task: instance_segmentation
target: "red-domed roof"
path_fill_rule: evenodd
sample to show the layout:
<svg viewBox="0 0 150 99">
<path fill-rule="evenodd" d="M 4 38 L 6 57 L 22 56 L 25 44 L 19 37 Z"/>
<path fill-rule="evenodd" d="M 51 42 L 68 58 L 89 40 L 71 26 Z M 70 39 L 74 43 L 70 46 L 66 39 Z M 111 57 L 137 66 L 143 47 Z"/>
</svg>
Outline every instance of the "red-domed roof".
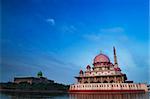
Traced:
<svg viewBox="0 0 150 99">
<path fill-rule="evenodd" d="M 97 55 L 94 59 L 94 63 L 106 62 L 110 62 L 110 61 L 109 57 L 101 53 L 102 54 Z"/>
</svg>

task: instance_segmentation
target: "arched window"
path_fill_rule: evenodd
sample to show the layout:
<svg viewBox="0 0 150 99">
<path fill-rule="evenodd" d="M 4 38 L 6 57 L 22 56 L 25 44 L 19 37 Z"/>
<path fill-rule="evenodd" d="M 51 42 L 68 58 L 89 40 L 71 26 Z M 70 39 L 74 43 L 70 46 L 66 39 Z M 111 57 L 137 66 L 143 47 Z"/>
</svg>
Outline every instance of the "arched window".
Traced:
<svg viewBox="0 0 150 99">
<path fill-rule="evenodd" d="M 99 81 L 95 82 L 98 83 L 102 83 Z"/>
<path fill-rule="evenodd" d="M 108 83 L 106 80 L 102 83 Z"/>
<path fill-rule="evenodd" d="M 114 83 L 113 79 L 112 81 L 111 79 L 110 83 Z"/>
<path fill-rule="evenodd" d="M 133 87 L 135 87 L 134 84 Z"/>
</svg>

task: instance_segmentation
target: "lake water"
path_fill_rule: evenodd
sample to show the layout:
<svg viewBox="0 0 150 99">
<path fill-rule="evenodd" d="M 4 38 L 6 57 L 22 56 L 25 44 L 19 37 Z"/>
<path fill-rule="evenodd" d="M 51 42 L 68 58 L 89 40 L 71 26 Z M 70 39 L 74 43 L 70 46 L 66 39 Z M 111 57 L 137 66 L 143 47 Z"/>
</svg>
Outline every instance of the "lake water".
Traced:
<svg viewBox="0 0 150 99">
<path fill-rule="evenodd" d="M 141 94 L 143 93 L 136 94 L 132 93 L 132 94 L 123 93 L 125 94 L 120 93 L 110 94 L 112 93 L 106 94 L 108 93 L 102 94 L 45 94 L 47 95 L 43 94 L 14 94 L 10 93 L 12 94 L 8 93 L 10 94 L 6 93 L 8 94 L 4 93 L 0 93 L 0 99 L 150 99 L 150 93 Z"/>
</svg>

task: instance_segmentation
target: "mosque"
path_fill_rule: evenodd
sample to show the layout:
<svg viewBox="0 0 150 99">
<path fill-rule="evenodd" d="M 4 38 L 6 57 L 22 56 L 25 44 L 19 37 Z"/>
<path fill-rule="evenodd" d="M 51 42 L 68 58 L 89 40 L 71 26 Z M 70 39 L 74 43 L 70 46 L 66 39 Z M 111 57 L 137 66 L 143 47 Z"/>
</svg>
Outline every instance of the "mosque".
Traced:
<svg viewBox="0 0 150 99">
<path fill-rule="evenodd" d="M 79 75 L 79 76 L 74 77 L 77 79 L 77 83 L 72 85 L 70 85 L 69 91 L 70 93 L 87 92 L 146 92 L 148 89 L 146 84 L 142 83 L 133 83 L 133 81 L 128 81 L 127 78 L 126 74 L 122 73 L 117 61 L 117 58 L 116 51 L 115 47 L 113 47 L 114 61 L 114 63 L 111 62 L 108 56 L 102 53 L 101 53 L 94 58 L 93 62 L 93 66 L 92 68 L 89 64 L 88 66 L 87 64 L 86 71 L 80 70 Z"/>
</svg>

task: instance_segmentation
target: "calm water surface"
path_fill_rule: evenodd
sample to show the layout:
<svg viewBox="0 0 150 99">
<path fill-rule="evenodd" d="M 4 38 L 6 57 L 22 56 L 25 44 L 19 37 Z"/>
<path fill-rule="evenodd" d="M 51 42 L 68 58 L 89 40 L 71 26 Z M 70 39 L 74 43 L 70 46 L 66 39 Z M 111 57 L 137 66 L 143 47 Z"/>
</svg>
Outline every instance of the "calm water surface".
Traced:
<svg viewBox="0 0 150 99">
<path fill-rule="evenodd" d="M 132 94 L 134 93 L 130 94 L 124 93 L 125 94 L 120 93 L 110 94 L 112 93 L 106 94 L 108 93 L 102 94 L 45 94 L 47 95 L 43 94 L 12 94 L 8 93 L 10 94 L 6 93 L 8 94 L 4 93 L 0 93 L 0 99 L 150 99 L 150 93 L 140 94 Z"/>
</svg>

